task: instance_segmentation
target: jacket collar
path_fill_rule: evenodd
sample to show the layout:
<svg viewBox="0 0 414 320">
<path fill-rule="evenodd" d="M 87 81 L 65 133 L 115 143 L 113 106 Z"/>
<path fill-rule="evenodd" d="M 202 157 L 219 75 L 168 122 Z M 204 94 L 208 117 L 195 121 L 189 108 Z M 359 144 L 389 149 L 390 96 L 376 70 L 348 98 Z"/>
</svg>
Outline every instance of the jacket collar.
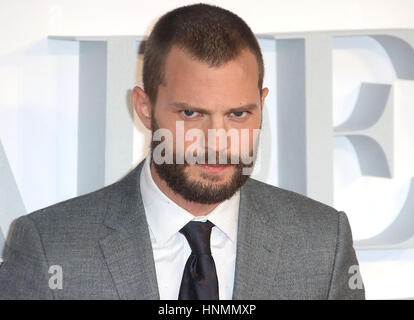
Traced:
<svg viewBox="0 0 414 320">
<path fill-rule="evenodd" d="M 269 299 L 270 294 L 274 289 L 273 287 L 280 257 L 280 252 L 283 242 L 285 232 L 282 228 L 282 221 L 279 220 L 277 215 L 272 215 L 273 212 L 280 213 L 286 209 L 278 205 L 276 201 L 269 195 L 265 191 L 269 189 L 264 187 L 266 185 L 249 178 L 243 187 L 242 185 L 239 211 L 238 232 L 236 264 L 233 294 L 233 300 L 254 299 Z"/>
<path fill-rule="evenodd" d="M 135 299 L 139 300 L 149 299 L 154 300 L 159 299 L 159 295 L 151 243 L 144 209 L 140 193 L 139 178 L 143 163 L 143 161 L 125 177 L 111 186 L 107 187 L 107 208 L 104 219 L 104 224 L 109 230 L 108 234 L 99 241 L 108 267 L 115 284 L 118 294 L 121 299 Z"/>
</svg>

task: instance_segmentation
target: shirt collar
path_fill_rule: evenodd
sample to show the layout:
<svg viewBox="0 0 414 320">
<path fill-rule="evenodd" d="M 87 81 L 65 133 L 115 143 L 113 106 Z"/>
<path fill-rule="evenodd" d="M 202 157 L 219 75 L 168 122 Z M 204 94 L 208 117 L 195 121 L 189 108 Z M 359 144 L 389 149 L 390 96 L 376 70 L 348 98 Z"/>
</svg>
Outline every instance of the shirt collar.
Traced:
<svg viewBox="0 0 414 320">
<path fill-rule="evenodd" d="M 165 195 L 158 187 L 153 180 L 150 168 L 151 158 L 151 151 L 147 156 L 142 170 L 140 176 L 140 186 L 141 194 L 145 210 L 147 221 L 157 243 L 163 244 L 167 241 L 191 220 L 200 221 L 204 221 L 209 220 L 229 238 L 233 243 L 236 239 L 237 233 L 237 226 L 240 195 L 240 191 L 236 192 L 233 197 L 221 203 L 207 215 L 197 217 L 179 206 Z"/>
</svg>

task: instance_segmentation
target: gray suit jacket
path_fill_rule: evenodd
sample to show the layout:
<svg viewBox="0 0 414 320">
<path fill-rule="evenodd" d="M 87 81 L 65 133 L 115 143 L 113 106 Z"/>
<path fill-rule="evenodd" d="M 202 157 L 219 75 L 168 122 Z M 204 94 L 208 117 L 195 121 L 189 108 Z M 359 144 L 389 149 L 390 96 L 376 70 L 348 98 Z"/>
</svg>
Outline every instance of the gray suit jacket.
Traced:
<svg viewBox="0 0 414 320">
<path fill-rule="evenodd" d="M 140 193 L 139 177 L 143 162 L 118 182 L 91 193 L 59 203 L 18 218 L 15 223 L 4 251 L 4 261 L 0 269 L 0 299 L 159 299 L 158 286 L 148 227 Z M 350 266 L 358 264 L 353 246 L 352 235 L 346 215 L 320 203 L 300 195 L 265 184 L 250 178 L 241 189 L 236 265 L 233 295 L 233 299 L 364 299 L 364 289 L 351 289 L 348 284 L 352 274 L 348 273 Z M 62 267 L 62 288 L 51 289 L 49 284 L 58 273 L 52 266 Z"/>
</svg>

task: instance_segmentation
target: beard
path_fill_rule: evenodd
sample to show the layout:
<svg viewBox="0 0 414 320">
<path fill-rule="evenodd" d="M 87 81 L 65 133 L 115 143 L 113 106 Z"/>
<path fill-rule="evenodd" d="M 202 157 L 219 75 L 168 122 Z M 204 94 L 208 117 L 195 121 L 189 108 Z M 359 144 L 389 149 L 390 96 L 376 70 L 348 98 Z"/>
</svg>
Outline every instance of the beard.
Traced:
<svg viewBox="0 0 414 320">
<path fill-rule="evenodd" d="M 227 164 L 233 168 L 225 169 L 234 171 L 226 183 L 219 182 L 220 177 L 203 173 L 200 174 L 201 179 L 197 180 L 191 180 L 188 173 L 190 164 L 184 162 L 184 164 L 176 164 L 174 160 L 178 158 L 174 150 L 173 155 L 174 159 L 172 164 L 163 163 L 158 165 L 151 156 L 151 162 L 159 176 L 167 183 L 168 187 L 188 201 L 205 204 L 215 204 L 230 199 L 243 185 L 246 182 L 250 175 L 244 173 L 243 169 L 252 167 L 255 162 L 245 165 L 239 157 L 239 164 L 231 164 L 231 157 L 227 155 Z M 151 155 L 157 145 L 163 141 L 155 141 L 152 138 L 151 143 Z M 152 116 L 152 133 L 159 128 L 155 119 Z M 220 154 L 216 151 L 216 163 L 219 163 L 219 158 Z"/>
</svg>

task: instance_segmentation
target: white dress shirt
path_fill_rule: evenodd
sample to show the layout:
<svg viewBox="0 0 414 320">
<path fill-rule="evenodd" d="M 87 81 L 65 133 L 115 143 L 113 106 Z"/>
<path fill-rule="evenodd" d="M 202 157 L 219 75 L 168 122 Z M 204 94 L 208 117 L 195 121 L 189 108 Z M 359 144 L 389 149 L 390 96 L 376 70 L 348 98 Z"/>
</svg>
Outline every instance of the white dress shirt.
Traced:
<svg viewBox="0 0 414 320">
<path fill-rule="evenodd" d="M 151 153 L 148 153 L 140 177 L 140 189 L 150 233 L 160 298 L 162 300 L 167 299 L 174 300 L 178 299 L 179 291 L 186 261 L 192 252 L 185 236 L 178 231 L 191 220 L 205 222 L 208 218 L 215 226 L 212 230 L 210 243 L 212 255 L 216 266 L 219 288 L 219 300 L 232 299 L 234 279 L 237 242 L 237 226 L 240 195 L 238 190 L 231 199 L 222 202 L 212 211 L 208 215 L 196 217 L 179 206 L 165 195 L 158 187 L 153 180 L 150 168 Z"/>
</svg>

